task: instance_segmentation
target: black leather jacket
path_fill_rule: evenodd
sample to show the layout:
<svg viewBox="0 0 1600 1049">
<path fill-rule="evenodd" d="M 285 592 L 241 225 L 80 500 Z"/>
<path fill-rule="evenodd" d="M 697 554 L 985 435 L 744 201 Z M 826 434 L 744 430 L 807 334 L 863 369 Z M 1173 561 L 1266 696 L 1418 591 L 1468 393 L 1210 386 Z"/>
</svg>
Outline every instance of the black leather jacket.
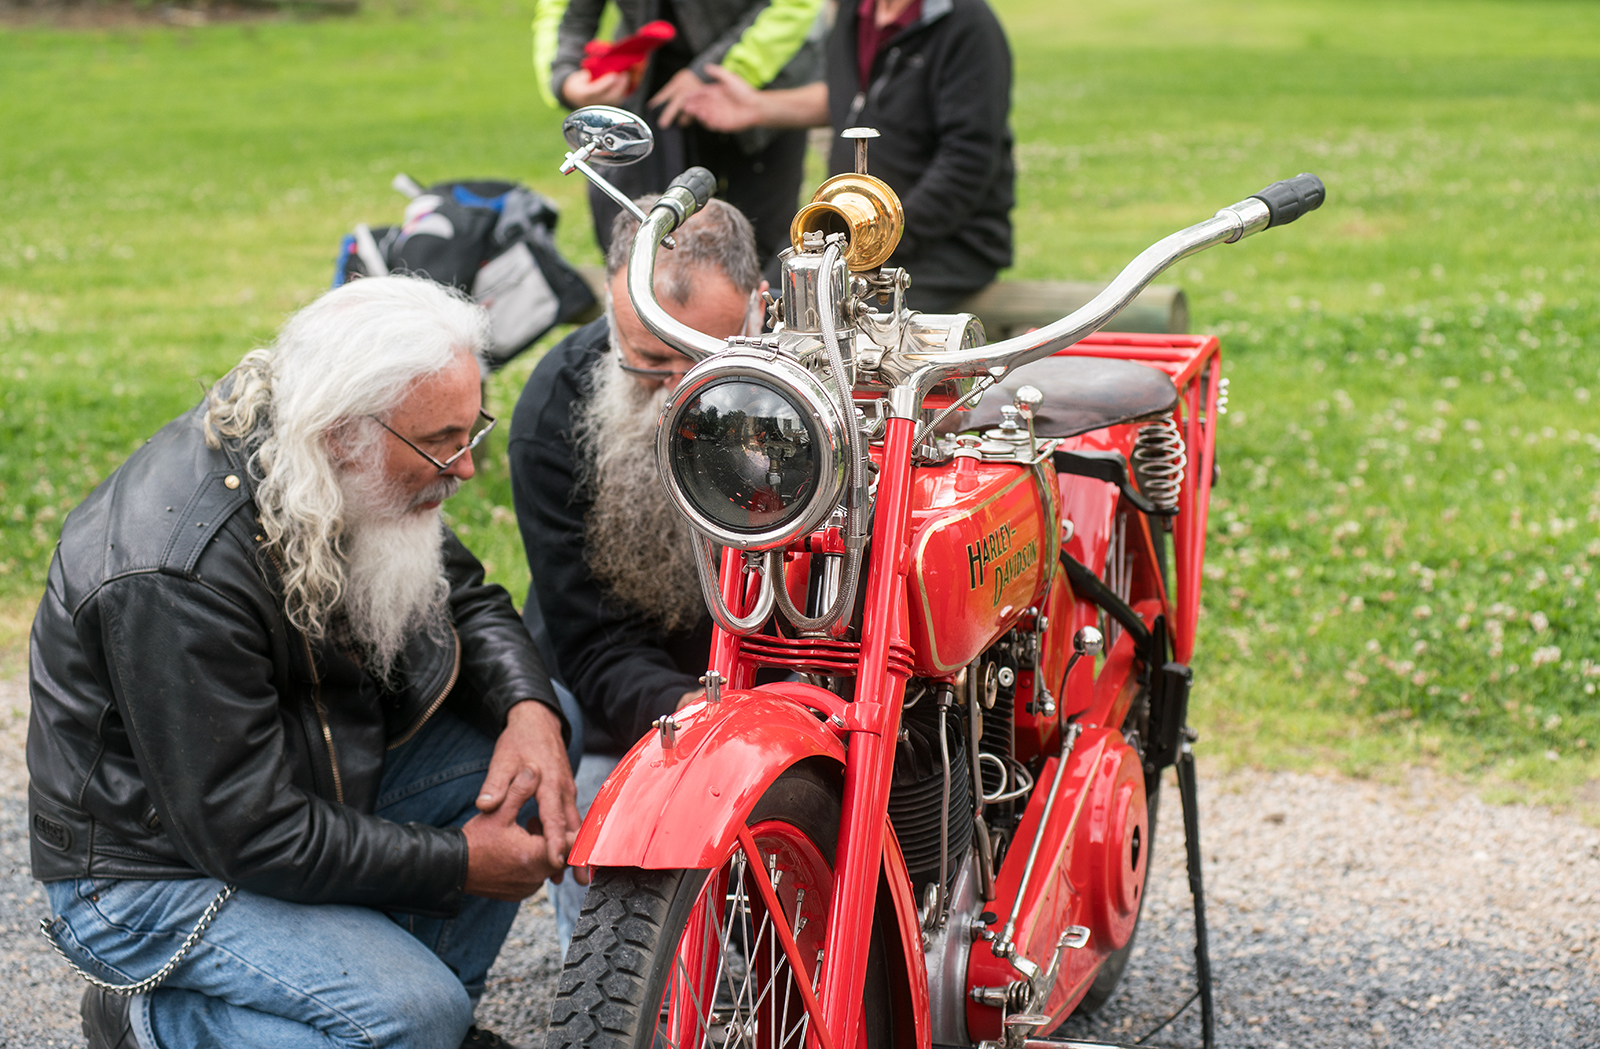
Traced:
<svg viewBox="0 0 1600 1049">
<path fill-rule="evenodd" d="M 511 705 L 532 698 L 560 713 L 543 665 L 504 589 L 485 584 L 482 566 L 452 533 L 444 541 L 454 634 L 444 642 L 418 636 L 402 656 L 402 687 L 387 690 L 330 643 L 312 644 L 286 621 L 276 568 L 261 541 L 243 454 L 237 446 L 206 447 L 199 408 L 170 423 L 98 487 L 66 520 L 33 628 L 30 653 L 29 820 L 33 875 L 43 881 L 80 877 L 164 879 L 208 875 L 275 898 L 308 903 L 351 903 L 448 917 L 459 909 L 468 853 L 461 830 L 392 823 L 372 815 L 386 750 L 408 740 L 443 703 L 492 736 L 500 733 Z"/>
</svg>

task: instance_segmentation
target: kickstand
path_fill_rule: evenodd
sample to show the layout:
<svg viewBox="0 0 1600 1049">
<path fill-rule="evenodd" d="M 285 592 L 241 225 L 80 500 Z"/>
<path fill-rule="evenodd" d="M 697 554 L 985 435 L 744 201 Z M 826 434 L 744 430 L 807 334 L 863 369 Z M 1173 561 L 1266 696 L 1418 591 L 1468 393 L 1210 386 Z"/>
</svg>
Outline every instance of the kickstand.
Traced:
<svg viewBox="0 0 1600 1049">
<path fill-rule="evenodd" d="M 1197 995 L 1200 999 L 1203 1049 L 1215 1049 L 1215 1023 L 1212 975 L 1209 956 L 1199 832 L 1199 818 L 1195 763 L 1190 743 L 1198 736 L 1185 726 L 1184 738 L 1179 757 L 1175 764 L 1184 823 L 1188 879 L 1193 901 L 1195 940 L 1194 952 L 1197 978 Z"/>
</svg>

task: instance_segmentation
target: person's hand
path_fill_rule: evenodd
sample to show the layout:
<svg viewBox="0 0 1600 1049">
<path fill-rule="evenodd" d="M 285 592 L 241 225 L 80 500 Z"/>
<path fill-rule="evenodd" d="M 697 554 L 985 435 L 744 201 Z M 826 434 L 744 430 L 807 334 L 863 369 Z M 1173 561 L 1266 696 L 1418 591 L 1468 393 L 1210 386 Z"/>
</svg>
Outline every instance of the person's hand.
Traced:
<svg viewBox="0 0 1600 1049">
<path fill-rule="evenodd" d="M 540 778 L 525 768 L 517 772 L 505 789 L 502 805 L 493 811 L 474 816 L 463 827 L 468 849 L 468 865 L 464 888 L 465 893 L 497 900 L 518 902 L 533 894 L 550 877 L 563 869 L 551 863 L 547 839 L 520 826 L 516 821 L 517 812 L 535 792 Z"/>
<path fill-rule="evenodd" d="M 707 74 L 714 78 L 711 84 L 702 84 L 682 101 L 682 111 L 710 130 L 727 133 L 741 132 L 762 123 L 764 116 L 761 93 L 741 77 L 716 64 L 708 64 L 705 68 Z"/>
<path fill-rule="evenodd" d="M 576 791 L 558 717 L 544 704 L 529 699 L 512 707 L 495 749 L 476 804 L 480 811 L 514 825 L 517 813 L 530 797 L 537 799 L 543 834 L 539 839 L 546 851 L 544 863 L 558 879 L 575 841 L 580 821 L 575 804 Z M 531 787 L 519 800 L 513 796 L 512 787 L 523 773 L 531 778 Z"/>
<path fill-rule="evenodd" d="M 681 711 L 686 707 L 694 703 L 699 702 L 705 698 L 706 692 L 704 688 L 687 691 L 680 699 L 677 704 L 675 709 Z"/>
<path fill-rule="evenodd" d="M 685 126 L 692 122 L 691 117 L 683 112 L 683 104 L 686 99 L 707 86 L 692 69 L 684 68 L 677 73 L 648 101 L 651 108 L 659 106 L 665 107 L 657 119 L 661 126 Z"/>
<path fill-rule="evenodd" d="M 605 74 L 598 78 L 592 77 L 588 70 L 581 69 L 565 78 L 561 86 L 561 95 L 568 104 L 575 108 L 598 104 L 617 105 L 626 99 L 631 92 L 631 81 L 627 72 L 621 71 Z"/>
</svg>

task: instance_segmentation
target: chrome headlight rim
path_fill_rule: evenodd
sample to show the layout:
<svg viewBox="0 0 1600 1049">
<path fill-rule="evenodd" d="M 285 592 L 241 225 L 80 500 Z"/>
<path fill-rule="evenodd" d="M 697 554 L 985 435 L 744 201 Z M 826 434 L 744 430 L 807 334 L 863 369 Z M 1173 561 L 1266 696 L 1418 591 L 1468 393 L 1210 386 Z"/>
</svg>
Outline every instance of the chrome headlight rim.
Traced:
<svg viewBox="0 0 1600 1049">
<path fill-rule="evenodd" d="M 782 547 L 822 525 L 843 499 L 848 479 L 849 443 L 835 398 L 812 372 L 792 358 L 769 351 L 730 350 L 700 362 L 685 375 L 665 405 L 657 428 L 656 449 L 658 469 L 674 505 L 697 531 L 717 544 L 747 551 L 762 551 Z M 736 531 L 712 519 L 698 508 L 678 481 L 672 454 L 672 437 L 684 412 L 708 389 L 727 380 L 745 380 L 767 387 L 785 399 L 806 422 L 820 454 L 817 484 L 801 511 L 780 524 L 759 532 Z"/>
</svg>

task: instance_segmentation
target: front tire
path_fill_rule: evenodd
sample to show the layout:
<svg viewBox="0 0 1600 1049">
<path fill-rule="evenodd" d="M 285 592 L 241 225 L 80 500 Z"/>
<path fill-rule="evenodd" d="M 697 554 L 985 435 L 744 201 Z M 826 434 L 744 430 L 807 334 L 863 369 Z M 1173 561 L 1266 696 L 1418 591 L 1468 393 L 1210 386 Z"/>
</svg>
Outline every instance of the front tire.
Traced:
<svg viewBox="0 0 1600 1049">
<path fill-rule="evenodd" d="M 714 870 L 649 870 L 634 868 L 597 868 L 575 926 L 552 1013 L 548 1049 L 804 1049 L 809 1021 L 785 955 L 772 929 L 773 919 L 749 878 L 743 850 L 736 843 Z M 817 771 L 801 764 L 786 771 L 763 795 L 746 822 L 773 880 L 785 921 L 811 970 L 799 976 L 814 987 L 826 936 L 840 808 L 838 787 Z M 892 1041 L 892 1002 L 883 950 L 884 915 L 878 914 L 869 955 L 860 1049 L 888 1049 Z"/>
</svg>

